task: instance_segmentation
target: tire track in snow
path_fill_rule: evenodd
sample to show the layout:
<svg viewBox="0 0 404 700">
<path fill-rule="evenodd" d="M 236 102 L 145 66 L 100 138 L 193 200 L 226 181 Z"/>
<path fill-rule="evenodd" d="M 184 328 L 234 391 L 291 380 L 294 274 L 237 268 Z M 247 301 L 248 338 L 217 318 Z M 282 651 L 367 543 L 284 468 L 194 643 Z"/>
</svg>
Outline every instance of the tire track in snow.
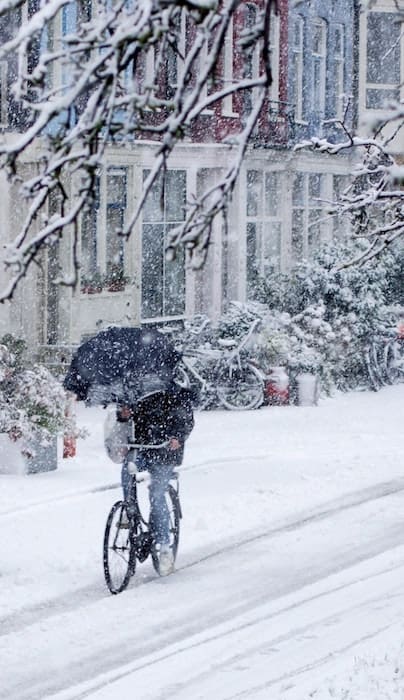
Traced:
<svg viewBox="0 0 404 700">
<path fill-rule="evenodd" d="M 203 628 L 199 625 L 197 634 L 188 633 L 165 645 L 166 649 L 143 654 L 137 659 L 108 672 L 102 673 L 91 679 L 44 696 L 43 700 L 83 700 L 94 693 L 126 677 L 153 667 L 179 656 L 211 644 L 264 623 L 272 623 L 306 605 L 312 604 L 356 586 L 378 578 L 397 570 L 404 569 L 404 561 L 387 567 L 375 573 L 358 577 L 339 585 L 333 586 L 317 594 L 311 595 L 264 614 L 258 610 L 255 617 L 239 624 L 231 624 L 234 617 L 234 610 L 219 620 L 207 619 Z M 214 664 L 191 679 L 175 682 L 165 691 L 156 696 L 156 700 L 167 700 L 177 697 L 179 693 L 199 684 L 215 672 L 225 670 L 232 664 L 246 661 L 246 653 L 250 655 L 262 651 L 263 645 L 272 647 L 298 638 L 319 627 L 330 625 L 335 621 L 336 613 L 328 613 L 306 624 L 292 627 L 286 632 L 265 639 L 245 650 L 231 655 L 224 661 Z M 370 633 L 357 635 L 350 643 L 339 644 L 333 652 L 323 653 L 313 662 L 300 665 L 288 673 L 284 673 L 248 689 L 228 696 L 225 700 L 234 700 L 244 697 L 254 697 L 250 693 L 261 691 L 288 680 L 326 663 L 337 654 L 346 652 L 363 642 L 381 633 L 393 625 L 396 621 L 378 627 Z M 344 605 L 342 613 L 347 614 L 376 605 L 386 599 L 386 593 L 379 594 L 362 602 Z M 267 597 L 249 606 L 241 615 L 251 612 L 268 603 Z M 230 624 L 225 630 L 209 633 L 209 629 Z M 403 598 L 404 594 L 401 590 L 395 597 Z M 203 639 L 191 639 L 199 636 Z M 186 697 L 194 697 L 191 693 Z"/>
<path fill-rule="evenodd" d="M 384 482 L 330 501 L 315 509 L 300 513 L 297 518 L 290 517 L 267 528 L 263 531 L 250 533 L 241 538 L 237 537 L 230 540 L 223 546 L 194 557 L 176 569 L 176 573 L 189 570 L 203 563 L 265 539 L 270 539 L 286 533 L 296 531 L 304 527 L 327 519 L 333 516 L 369 503 L 398 494 L 404 490 L 404 479 L 396 479 L 388 482 Z M 111 597 L 100 575 L 93 584 L 31 606 L 26 607 L 7 616 L 0 618 L 0 638 L 14 632 L 51 618 L 63 613 L 72 611 L 81 607 Z M 143 577 L 135 576 L 133 585 L 141 586 L 151 584 L 159 580 L 154 573 Z M 369 558 L 366 553 L 361 560 Z"/>
</svg>

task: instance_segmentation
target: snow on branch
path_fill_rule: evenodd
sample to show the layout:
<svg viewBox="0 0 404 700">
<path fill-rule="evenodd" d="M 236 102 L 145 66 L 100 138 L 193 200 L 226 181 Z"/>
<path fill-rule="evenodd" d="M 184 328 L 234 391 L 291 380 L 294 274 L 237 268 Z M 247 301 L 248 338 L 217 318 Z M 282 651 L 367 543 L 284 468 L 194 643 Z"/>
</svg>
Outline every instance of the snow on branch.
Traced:
<svg viewBox="0 0 404 700">
<path fill-rule="evenodd" d="M 25 220 L 3 253 L 7 284 L 0 293 L 0 301 L 9 300 L 30 266 L 54 239 L 68 236 L 75 275 L 64 277 L 76 284 L 79 270 L 78 241 L 80 217 L 93 200 L 97 177 L 105 162 L 105 154 L 111 145 L 148 143 L 155 153 L 154 166 L 145 182 L 139 205 L 119 235 L 129 237 L 150 191 L 159 176 L 165 174 L 170 156 L 185 137 L 190 137 L 202 114 L 230 96 L 247 91 L 255 96 L 250 113 L 240 117 L 238 131 L 224 148 L 234 151 L 233 163 L 213 189 L 188 204 L 184 223 L 171 236 L 169 247 L 172 256 L 178 246 L 185 244 L 195 265 L 201 265 L 201 253 L 208 245 L 213 219 L 219 214 L 225 214 L 248 142 L 256 124 L 271 81 L 269 36 L 271 18 L 277 10 L 277 0 L 257 0 L 258 19 L 254 26 L 243 26 L 236 49 L 240 54 L 240 66 L 248 63 L 245 59 L 255 45 L 260 47 L 260 71 L 256 77 L 240 75 L 227 84 L 221 71 L 225 43 L 232 21 L 239 27 L 243 20 L 244 3 L 240 0 L 141 0 L 90 1 L 86 0 L 0 0 L 0 26 L 4 29 L 0 60 L 7 62 L 9 75 L 9 119 L 13 126 L 13 135 L 5 134 L 0 145 L 0 166 L 18 187 L 27 203 Z M 175 78 L 168 73 L 171 65 L 176 65 Z M 54 211 L 55 200 L 59 203 L 59 211 Z"/>
<path fill-rule="evenodd" d="M 333 156 L 353 152 L 353 165 L 350 183 L 341 194 L 338 201 L 334 203 L 332 213 L 349 217 L 353 237 L 367 240 L 368 245 L 358 257 L 348 261 L 344 267 L 352 265 L 362 265 L 374 258 L 404 235 L 404 164 L 398 161 L 392 146 L 397 138 L 403 138 L 404 116 L 404 102 L 400 102 L 372 116 L 368 124 L 373 133 L 371 138 L 355 136 L 347 132 L 343 123 L 339 124 L 346 133 L 346 139 L 335 143 L 319 138 L 314 138 L 296 145 L 295 150 L 308 149 Z"/>
</svg>

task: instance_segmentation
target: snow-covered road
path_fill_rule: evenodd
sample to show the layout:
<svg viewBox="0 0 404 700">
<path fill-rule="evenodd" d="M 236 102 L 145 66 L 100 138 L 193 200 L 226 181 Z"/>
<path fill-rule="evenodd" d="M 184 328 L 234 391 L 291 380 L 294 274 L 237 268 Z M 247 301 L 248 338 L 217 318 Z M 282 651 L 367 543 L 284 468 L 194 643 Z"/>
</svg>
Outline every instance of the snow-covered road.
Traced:
<svg viewBox="0 0 404 700">
<path fill-rule="evenodd" d="M 101 540 L 107 509 L 118 496 L 116 467 L 105 462 L 100 441 L 100 412 L 82 412 L 92 434 L 80 447 L 78 457 L 54 473 L 28 477 L 4 477 L 0 502 L 1 544 L 0 660 L 0 698 L 11 700 L 70 700 L 87 697 L 93 700 L 112 700 L 130 694 L 142 700 L 210 698 L 224 700 L 231 698 L 305 700 L 305 688 L 322 687 L 325 677 L 350 664 L 367 639 L 404 635 L 400 623 L 404 610 L 404 477 L 401 453 L 403 385 L 372 394 L 341 396 L 322 402 L 319 408 L 266 408 L 246 414 L 220 413 L 199 414 L 180 480 L 184 513 L 182 539 L 176 575 L 158 580 L 148 562 L 141 567 L 126 593 L 113 597 L 106 592 L 101 569 Z"/>
</svg>

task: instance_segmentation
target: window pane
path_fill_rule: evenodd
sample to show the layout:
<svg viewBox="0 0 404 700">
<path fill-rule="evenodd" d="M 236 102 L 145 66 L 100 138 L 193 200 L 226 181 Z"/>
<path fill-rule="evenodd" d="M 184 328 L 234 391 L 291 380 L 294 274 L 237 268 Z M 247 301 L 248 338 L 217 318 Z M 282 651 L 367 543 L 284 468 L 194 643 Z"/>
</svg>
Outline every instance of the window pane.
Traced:
<svg viewBox="0 0 404 700">
<path fill-rule="evenodd" d="M 400 81 L 400 36 L 401 26 L 397 19 L 397 15 L 393 13 L 380 12 L 369 12 L 367 20 L 368 27 L 367 42 L 367 82 L 372 83 L 383 83 L 389 85 L 398 84 Z"/>
<path fill-rule="evenodd" d="M 252 170 L 247 172 L 247 216 L 257 217 L 261 209 L 262 187 L 262 172 Z"/>
<path fill-rule="evenodd" d="M 164 315 L 169 316 L 182 314 L 185 309 L 185 261 L 183 248 L 177 251 L 175 259 L 171 261 L 164 260 Z"/>
<path fill-rule="evenodd" d="M 163 315 L 164 249 L 164 229 L 162 224 L 147 224 L 143 226 L 142 247 L 142 311 L 143 317 L 150 318 Z"/>
<path fill-rule="evenodd" d="M 299 210 L 294 210 L 292 218 L 292 253 L 294 261 L 298 261 L 301 260 L 303 253 L 303 211 Z"/>
<path fill-rule="evenodd" d="M 303 206 L 304 202 L 304 177 L 303 173 L 295 173 L 293 181 L 293 206 Z"/>
<path fill-rule="evenodd" d="M 126 205 L 126 169 L 122 168 L 109 168 L 107 172 L 107 206 L 106 210 L 107 254 L 107 272 L 113 266 L 123 270 L 124 250 L 123 238 L 119 234 L 123 229 Z"/>
<path fill-rule="evenodd" d="M 312 256 L 318 248 L 321 242 L 321 225 L 320 221 L 322 217 L 322 211 L 314 209 L 310 211 L 309 216 L 308 241 L 308 251 L 310 256 Z"/>
<path fill-rule="evenodd" d="M 142 271 L 142 317 L 149 317 L 179 315 L 184 313 L 185 305 L 185 258 L 184 253 L 180 248 L 176 253 L 175 261 L 168 261 L 165 254 L 167 237 L 170 229 L 185 219 L 186 189 L 186 171 L 181 170 L 168 170 L 158 181 L 152 189 L 148 198 L 146 210 L 143 214 L 143 235 L 142 244 L 143 248 Z"/>
<path fill-rule="evenodd" d="M 248 298 L 253 298 L 256 286 L 257 278 L 257 224 L 249 223 L 247 225 L 247 294 Z"/>
<path fill-rule="evenodd" d="M 390 102 L 399 100 L 399 89 L 367 89 L 366 94 L 366 107 L 369 109 L 383 109 Z"/>
<path fill-rule="evenodd" d="M 323 90 L 322 71 L 322 67 L 320 63 L 320 59 L 314 57 L 313 62 L 313 106 L 314 110 L 318 112 L 322 110 L 323 102 Z"/>
<path fill-rule="evenodd" d="M 279 182 L 279 173 L 267 173 L 265 179 L 265 214 L 269 216 L 278 216 L 280 207 L 281 203 L 280 201 Z"/>
<path fill-rule="evenodd" d="M 122 230 L 123 222 L 123 214 L 122 210 L 114 208 L 107 208 L 107 219 L 106 223 L 107 233 L 107 272 L 113 266 L 115 269 L 117 266 L 122 269 L 123 267 L 124 250 L 123 243 L 123 239 L 118 232 Z"/>
<path fill-rule="evenodd" d="M 165 183 L 166 220 L 167 222 L 179 222 L 184 220 L 185 216 L 186 192 L 186 175 L 185 171 L 178 171 L 174 170 L 166 172 Z"/>
<path fill-rule="evenodd" d="M 108 169 L 107 176 L 107 204 L 112 204 L 125 207 L 126 203 L 126 170 L 123 168 L 119 169 Z"/>
<path fill-rule="evenodd" d="M 265 275 L 279 269 L 280 261 L 281 230 L 281 226 L 280 222 L 269 222 L 265 228 L 265 237 L 263 243 L 263 271 Z"/>
<path fill-rule="evenodd" d="M 333 175 L 333 183 L 334 199 L 338 200 L 343 192 L 348 187 L 350 180 L 349 176 L 341 175 Z"/>
<path fill-rule="evenodd" d="M 93 195 L 93 200 L 83 212 L 81 224 L 81 260 L 83 276 L 93 275 L 97 268 L 97 225 L 100 205 L 99 186 L 99 178 L 97 178 Z"/>
<path fill-rule="evenodd" d="M 340 26 L 335 28 L 334 39 L 334 47 L 335 55 L 339 57 L 344 57 L 344 30 L 342 26 Z"/>
<path fill-rule="evenodd" d="M 309 177 L 309 202 L 311 205 L 319 203 L 312 200 L 318 200 L 321 196 L 321 176 L 318 174 L 311 174 Z"/>
<path fill-rule="evenodd" d="M 301 17 L 295 19 L 293 23 L 292 37 L 292 42 L 293 48 L 297 50 L 301 50 L 302 46 L 302 37 L 303 21 Z"/>
<path fill-rule="evenodd" d="M 164 215 L 163 200 L 162 177 L 160 176 L 154 184 L 147 196 L 142 214 L 144 223 L 145 222 L 163 221 Z M 144 181 L 150 172 L 151 171 L 144 171 Z"/>
<path fill-rule="evenodd" d="M 324 29 L 322 25 L 318 24 L 313 24 L 313 53 L 320 55 L 322 55 L 324 51 Z"/>
</svg>

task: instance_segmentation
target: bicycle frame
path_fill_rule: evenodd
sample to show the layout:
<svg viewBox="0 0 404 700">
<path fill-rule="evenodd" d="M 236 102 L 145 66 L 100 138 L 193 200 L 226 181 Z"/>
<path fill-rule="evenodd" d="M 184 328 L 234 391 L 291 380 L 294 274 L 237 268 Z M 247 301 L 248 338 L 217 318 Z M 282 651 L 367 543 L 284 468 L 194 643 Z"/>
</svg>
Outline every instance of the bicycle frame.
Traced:
<svg viewBox="0 0 404 700">
<path fill-rule="evenodd" d="M 210 381 L 197 371 L 190 358 L 205 358 L 215 362 L 215 366 L 222 362 L 228 367 L 230 377 L 232 372 L 232 368 L 235 364 L 240 370 L 242 365 L 241 354 L 260 324 L 261 319 L 255 319 L 250 326 L 249 330 L 236 347 L 230 348 L 224 344 L 220 350 L 212 351 L 194 350 L 190 353 L 184 352 L 182 361 L 186 369 L 199 383 L 202 390 L 212 390 L 215 394 L 215 383 Z"/>
<path fill-rule="evenodd" d="M 139 505 L 137 488 L 139 483 L 146 482 L 150 482 L 151 474 L 147 469 L 139 471 L 136 465 L 136 457 L 139 450 L 146 449 L 162 449 L 167 448 L 169 441 L 157 445 L 128 443 L 128 454 L 126 459 L 128 467 L 128 472 L 130 477 L 128 495 L 126 501 L 128 517 L 130 522 L 130 528 L 131 536 L 137 533 L 132 542 L 134 546 L 137 559 L 141 562 L 145 560 L 149 555 L 152 543 L 152 536 L 150 532 L 150 523 L 143 516 Z M 178 473 L 174 470 L 170 478 L 170 483 L 167 490 L 171 487 L 175 491 L 178 502 L 180 517 L 182 517 L 181 508 L 179 498 L 179 484 Z M 171 483 L 175 481 L 175 487 Z"/>
</svg>

